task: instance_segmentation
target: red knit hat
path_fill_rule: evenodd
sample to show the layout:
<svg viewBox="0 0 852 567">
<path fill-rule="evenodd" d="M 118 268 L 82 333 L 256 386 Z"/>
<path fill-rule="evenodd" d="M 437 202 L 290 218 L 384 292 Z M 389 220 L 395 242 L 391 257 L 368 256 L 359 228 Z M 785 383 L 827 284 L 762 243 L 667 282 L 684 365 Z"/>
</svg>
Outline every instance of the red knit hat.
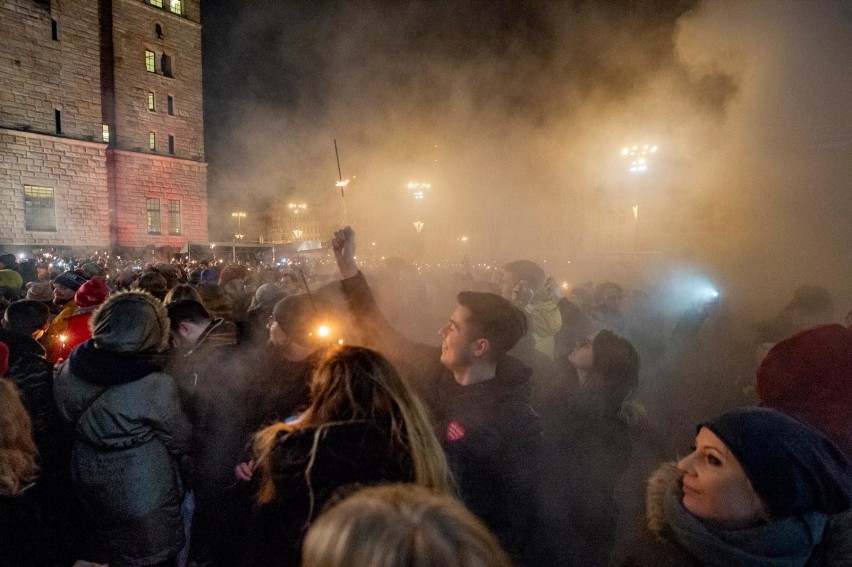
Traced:
<svg viewBox="0 0 852 567">
<path fill-rule="evenodd" d="M 224 268 L 219 276 L 219 285 L 224 285 L 229 282 L 238 279 L 244 279 L 248 273 L 245 267 L 238 265 L 229 265 Z"/>
<path fill-rule="evenodd" d="M 0 377 L 5 376 L 8 370 L 9 356 L 9 350 L 6 344 L 0 341 Z"/>
<path fill-rule="evenodd" d="M 109 295 L 109 288 L 107 287 L 106 280 L 103 276 L 95 276 L 81 285 L 75 294 L 75 301 L 78 307 L 88 307 L 102 304 Z"/>
<path fill-rule="evenodd" d="M 789 414 L 823 431 L 848 454 L 852 457 L 852 332 L 837 323 L 803 331 L 775 345 L 768 353 L 758 370 L 756 380 L 756 392 L 762 404 Z"/>
</svg>

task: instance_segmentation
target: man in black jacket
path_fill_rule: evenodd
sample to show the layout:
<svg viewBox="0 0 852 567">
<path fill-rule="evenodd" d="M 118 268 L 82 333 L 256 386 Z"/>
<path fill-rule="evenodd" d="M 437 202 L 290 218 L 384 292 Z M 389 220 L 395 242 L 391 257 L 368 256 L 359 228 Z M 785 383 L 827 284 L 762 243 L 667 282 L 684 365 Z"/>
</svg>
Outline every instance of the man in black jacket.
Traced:
<svg viewBox="0 0 852 567">
<path fill-rule="evenodd" d="M 446 453 L 464 503 L 488 525 L 508 551 L 517 558 L 521 556 L 534 513 L 534 496 L 537 479 L 534 468 L 541 438 L 541 420 L 529 405 L 531 371 L 506 353 L 526 334 L 526 319 L 522 311 L 495 293 L 463 292 L 457 295 L 457 305 L 448 322 L 439 330 L 443 343 L 440 349 L 410 341 L 397 333 L 379 311 L 366 281 L 355 263 L 355 238 L 352 229 L 348 227 L 335 233 L 333 246 L 342 278 L 343 290 L 366 342 L 392 360 L 427 407 L 437 435 Z"/>
</svg>

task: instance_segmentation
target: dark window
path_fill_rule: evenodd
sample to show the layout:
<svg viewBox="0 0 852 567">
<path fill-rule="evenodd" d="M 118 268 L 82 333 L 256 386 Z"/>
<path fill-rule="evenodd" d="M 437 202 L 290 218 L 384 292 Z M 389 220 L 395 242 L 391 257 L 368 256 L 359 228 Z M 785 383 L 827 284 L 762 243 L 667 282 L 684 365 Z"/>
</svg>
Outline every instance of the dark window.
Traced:
<svg viewBox="0 0 852 567">
<path fill-rule="evenodd" d="M 159 39 L 163 39 L 163 29 L 161 24 L 157 23 L 156 25 L 155 23 L 155 33 L 157 38 Z"/>
<path fill-rule="evenodd" d="M 168 138 L 168 153 L 170 154 L 174 154 L 175 152 L 175 139 L 173 135 L 169 135 Z"/>
<path fill-rule="evenodd" d="M 25 229 L 28 231 L 56 231 L 55 216 L 54 188 L 44 187 L 24 185 L 25 207 Z"/>
<path fill-rule="evenodd" d="M 62 130 L 61 111 L 57 109 L 55 109 L 55 130 L 57 134 L 62 134 Z"/>
<path fill-rule="evenodd" d="M 161 69 L 164 76 L 169 77 L 173 77 L 172 68 L 172 57 L 163 53 L 161 60 Z"/>
<path fill-rule="evenodd" d="M 181 235 L 181 204 L 179 200 L 168 200 L 169 222 L 169 234 L 174 235 Z"/>
<path fill-rule="evenodd" d="M 174 100 L 173 98 L 170 94 L 167 98 L 167 111 L 168 115 L 173 116 L 174 114 Z"/>
<path fill-rule="evenodd" d="M 51 21 L 52 35 L 52 40 L 57 41 L 58 41 L 58 23 L 55 19 Z"/>
<path fill-rule="evenodd" d="M 146 206 L 147 210 L 147 232 L 150 234 L 161 234 L 161 222 L 160 199 L 148 198 Z"/>
</svg>

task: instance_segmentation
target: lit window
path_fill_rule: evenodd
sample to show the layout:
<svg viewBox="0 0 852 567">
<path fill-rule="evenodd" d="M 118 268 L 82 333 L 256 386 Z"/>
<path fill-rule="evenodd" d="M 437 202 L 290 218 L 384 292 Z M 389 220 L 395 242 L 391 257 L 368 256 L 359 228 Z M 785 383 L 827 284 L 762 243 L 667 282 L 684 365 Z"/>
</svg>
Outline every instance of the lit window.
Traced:
<svg viewBox="0 0 852 567">
<path fill-rule="evenodd" d="M 175 138 L 173 135 L 169 135 L 168 138 L 168 153 L 170 154 L 174 154 L 175 152 Z"/>
<path fill-rule="evenodd" d="M 179 200 L 168 200 L 169 222 L 169 234 L 174 235 L 181 235 L 181 204 Z"/>
<path fill-rule="evenodd" d="M 170 94 L 167 98 L 167 111 L 168 115 L 173 116 L 174 114 L 174 100 L 173 98 Z"/>
<path fill-rule="evenodd" d="M 161 220 L 160 199 L 148 198 L 146 206 L 147 212 L 147 232 L 150 234 L 161 234 Z"/>
<path fill-rule="evenodd" d="M 171 12 L 180 15 L 182 14 L 182 4 L 181 0 L 169 0 L 169 8 Z"/>
<path fill-rule="evenodd" d="M 149 0 L 151 5 L 161 8 L 163 7 L 163 0 Z"/>
<path fill-rule="evenodd" d="M 102 136 L 103 140 L 106 144 L 110 142 L 110 134 L 109 125 L 104 124 L 102 127 Z"/>
<path fill-rule="evenodd" d="M 149 112 L 150 111 L 155 111 L 155 94 L 152 92 L 148 92 L 148 103 L 147 103 Z"/>
<path fill-rule="evenodd" d="M 156 56 L 154 52 L 146 49 L 145 55 L 146 71 L 153 73 L 156 71 L 155 60 L 156 62 Z"/>
<path fill-rule="evenodd" d="M 150 132 L 149 135 L 149 149 L 153 151 L 154 150 L 156 150 L 156 135 L 154 132 Z"/>
<path fill-rule="evenodd" d="M 54 188 L 44 187 L 24 185 L 25 207 L 25 229 L 28 231 L 56 231 L 55 212 Z"/>
</svg>

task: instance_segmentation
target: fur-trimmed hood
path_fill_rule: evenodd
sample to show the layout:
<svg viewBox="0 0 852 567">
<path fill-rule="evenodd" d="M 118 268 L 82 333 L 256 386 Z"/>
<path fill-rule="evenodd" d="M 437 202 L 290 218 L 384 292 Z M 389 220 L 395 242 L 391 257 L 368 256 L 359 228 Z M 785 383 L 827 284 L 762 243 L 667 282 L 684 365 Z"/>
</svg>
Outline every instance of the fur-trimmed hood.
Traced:
<svg viewBox="0 0 852 567">
<path fill-rule="evenodd" d="M 806 567 L 838 567 L 852 565 L 852 509 L 842 513 L 830 516 L 824 532 L 822 542 L 815 547 Z M 650 477 L 647 484 L 645 521 L 647 530 L 655 537 L 668 539 L 664 506 L 665 494 L 674 483 L 679 483 L 682 472 L 678 470 L 675 462 L 665 462 Z"/>
<path fill-rule="evenodd" d="M 663 464 L 654 471 L 647 482 L 647 489 L 645 502 L 646 510 L 645 517 L 647 529 L 656 536 L 660 536 L 665 526 L 665 517 L 664 504 L 665 494 L 673 484 L 678 483 L 682 475 L 675 462 L 671 461 Z"/>
<path fill-rule="evenodd" d="M 169 341 L 169 322 L 167 310 L 159 299 L 144 291 L 135 290 L 112 294 L 107 300 L 92 316 L 89 323 L 95 348 L 107 351 L 124 353 L 153 351 L 158 352 L 166 349 Z"/>
</svg>

